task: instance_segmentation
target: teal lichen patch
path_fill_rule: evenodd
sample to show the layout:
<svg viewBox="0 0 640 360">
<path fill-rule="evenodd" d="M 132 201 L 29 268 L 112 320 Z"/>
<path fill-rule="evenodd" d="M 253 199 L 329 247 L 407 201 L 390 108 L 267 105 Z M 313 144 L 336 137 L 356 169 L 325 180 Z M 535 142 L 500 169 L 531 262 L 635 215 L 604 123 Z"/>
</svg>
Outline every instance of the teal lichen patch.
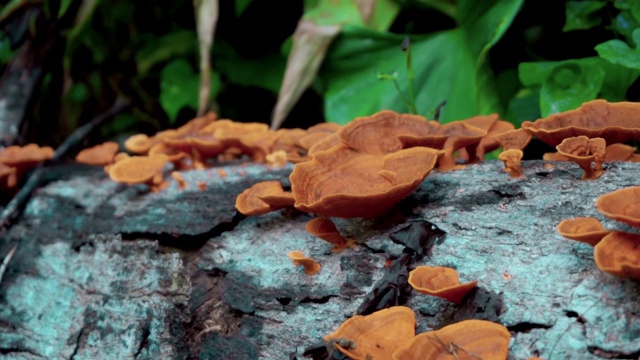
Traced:
<svg viewBox="0 0 640 360">
<path fill-rule="evenodd" d="M 57 242 L 42 246 L 38 255 L 17 261 L 11 266 L 19 266 L 24 273 L 6 274 L 2 286 L 3 297 L 0 309 L 0 322 L 7 325 L 0 328 L 0 348 L 25 352 L 45 358 L 103 358 L 107 352 L 114 358 L 131 358 L 136 355 L 146 358 L 169 358 L 178 355 L 181 340 L 175 337 L 175 330 L 187 316 L 180 308 L 187 304 L 190 284 L 182 277 L 182 265 L 177 255 L 162 255 L 157 253 L 157 245 L 148 242 L 132 243 L 123 242 L 117 237 L 91 236 L 87 245 L 75 250 L 69 243 Z"/>
</svg>

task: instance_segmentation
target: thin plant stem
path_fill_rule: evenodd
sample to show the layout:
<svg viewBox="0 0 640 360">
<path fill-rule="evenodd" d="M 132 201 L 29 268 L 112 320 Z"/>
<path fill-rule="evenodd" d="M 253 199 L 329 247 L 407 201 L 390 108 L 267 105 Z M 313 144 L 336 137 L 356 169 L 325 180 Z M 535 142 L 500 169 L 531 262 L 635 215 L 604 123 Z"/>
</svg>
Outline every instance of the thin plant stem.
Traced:
<svg viewBox="0 0 640 360">
<path fill-rule="evenodd" d="M 411 44 L 410 39 L 408 36 L 403 42 L 402 47 L 406 54 L 407 78 L 408 82 L 409 94 L 409 103 L 408 107 L 410 112 L 413 114 L 417 114 L 417 110 L 415 104 L 415 95 L 413 79 L 414 81 L 414 75 L 412 63 L 412 59 Z"/>
</svg>

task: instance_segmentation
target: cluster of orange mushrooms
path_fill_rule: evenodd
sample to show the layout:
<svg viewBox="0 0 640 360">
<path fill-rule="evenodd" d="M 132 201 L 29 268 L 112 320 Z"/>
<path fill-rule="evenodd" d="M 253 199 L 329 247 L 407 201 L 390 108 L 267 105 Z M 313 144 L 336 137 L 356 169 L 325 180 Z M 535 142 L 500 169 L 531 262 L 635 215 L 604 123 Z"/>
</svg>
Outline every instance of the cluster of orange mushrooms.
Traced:
<svg viewBox="0 0 640 360">
<path fill-rule="evenodd" d="M 324 337 L 324 341 L 352 359 L 392 359 L 396 360 L 433 359 L 506 359 L 508 355 L 508 349 L 511 336 L 507 328 L 502 325 L 482 320 L 466 320 L 442 328 L 436 331 L 431 331 L 415 334 L 416 323 L 415 314 L 410 308 L 402 306 L 394 306 L 366 316 L 357 315 L 348 319 L 333 333 Z"/>
<path fill-rule="evenodd" d="M 597 219 L 590 217 L 579 217 L 562 221 L 557 228 L 559 234 L 569 239 L 586 243 L 594 247 L 594 260 L 599 269 L 614 276 L 625 277 L 640 281 L 640 235 L 626 232 L 606 230 Z M 634 227 L 640 227 L 640 185 L 621 189 L 600 196 L 596 202 L 596 207 L 599 212 L 608 218 L 625 223 Z"/>
</svg>

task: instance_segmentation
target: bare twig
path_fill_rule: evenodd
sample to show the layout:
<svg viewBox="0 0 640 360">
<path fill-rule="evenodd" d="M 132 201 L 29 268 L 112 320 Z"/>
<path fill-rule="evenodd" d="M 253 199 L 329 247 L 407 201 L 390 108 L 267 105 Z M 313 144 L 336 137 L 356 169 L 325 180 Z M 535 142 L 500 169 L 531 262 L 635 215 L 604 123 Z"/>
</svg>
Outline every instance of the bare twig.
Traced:
<svg viewBox="0 0 640 360">
<path fill-rule="evenodd" d="M 6 256 L 0 265 L 0 283 L 2 280 L 2 278 L 10 261 L 14 255 L 17 249 L 17 244 L 12 247 L 12 248 Z"/>
<path fill-rule="evenodd" d="M 43 175 L 47 166 L 61 160 L 71 150 L 90 134 L 93 130 L 106 121 L 126 109 L 130 104 L 129 100 L 118 99 L 111 108 L 104 113 L 96 117 L 86 124 L 77 129 L 55 150 L 52 159 L 40 165 L 34 169 L 27 181 L 13 198 L 7 205 L 0 215 L 0 230 L 4 232 L 8 230 L 19 216 L 22 210 L 30 198 L 32 193 L 41 183 Z"/>
</svg>

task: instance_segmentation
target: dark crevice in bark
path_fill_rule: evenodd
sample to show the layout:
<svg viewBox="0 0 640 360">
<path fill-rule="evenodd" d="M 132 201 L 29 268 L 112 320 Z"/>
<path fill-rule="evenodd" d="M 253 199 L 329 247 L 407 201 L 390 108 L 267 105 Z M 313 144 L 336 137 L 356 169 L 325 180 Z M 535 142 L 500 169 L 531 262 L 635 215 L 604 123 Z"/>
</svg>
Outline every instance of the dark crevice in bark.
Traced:
<svg viewBox="0 0 640 360">
<path fill-rule="evenodd" d="M 211 239 L 217 237 L 226 232 L 231 231 L 247 216 L 237 213 L 230 222 L 224 222 L 219 224 L 207 231 L 202 233 L 192 235 L 188 234 L 172 234 L 164 232 L 160 233 L 144 232 L 137 232 L 121 233 L 122 239 L 131 241 L 133 240 L 146 239 L 157 240 L 161 246 L 176 248 L 184 250 L 197 250 L 201 248 Z"/>
<path fill-rule="evenodd" d="M 586 349 L 592 354 L 599 357 L 606 359 L 640 359 L 640 350 L 635 352 L 629 353 L 620 352 L 613 350 L 605 350 L 595 346 L 590 346 Z"/>
<path fill-rule="evenodd" d="M 522 322 L 507 327 L 508 330 L 514 332 L 523 333 L 527 333 L 534 329 L 548 329 L 552 327 L 551 325 L 543 324 L 528 322 Z"/>
<path fill-rule="evenodd" d="M 73 351 L 70 357 L 68 358 L 71 360 L 76 356 L 80 347 L 80 342 L 84 332 L 84 326 L 79 332 L 75 342 L 75 346 Z"/>
</svg>

